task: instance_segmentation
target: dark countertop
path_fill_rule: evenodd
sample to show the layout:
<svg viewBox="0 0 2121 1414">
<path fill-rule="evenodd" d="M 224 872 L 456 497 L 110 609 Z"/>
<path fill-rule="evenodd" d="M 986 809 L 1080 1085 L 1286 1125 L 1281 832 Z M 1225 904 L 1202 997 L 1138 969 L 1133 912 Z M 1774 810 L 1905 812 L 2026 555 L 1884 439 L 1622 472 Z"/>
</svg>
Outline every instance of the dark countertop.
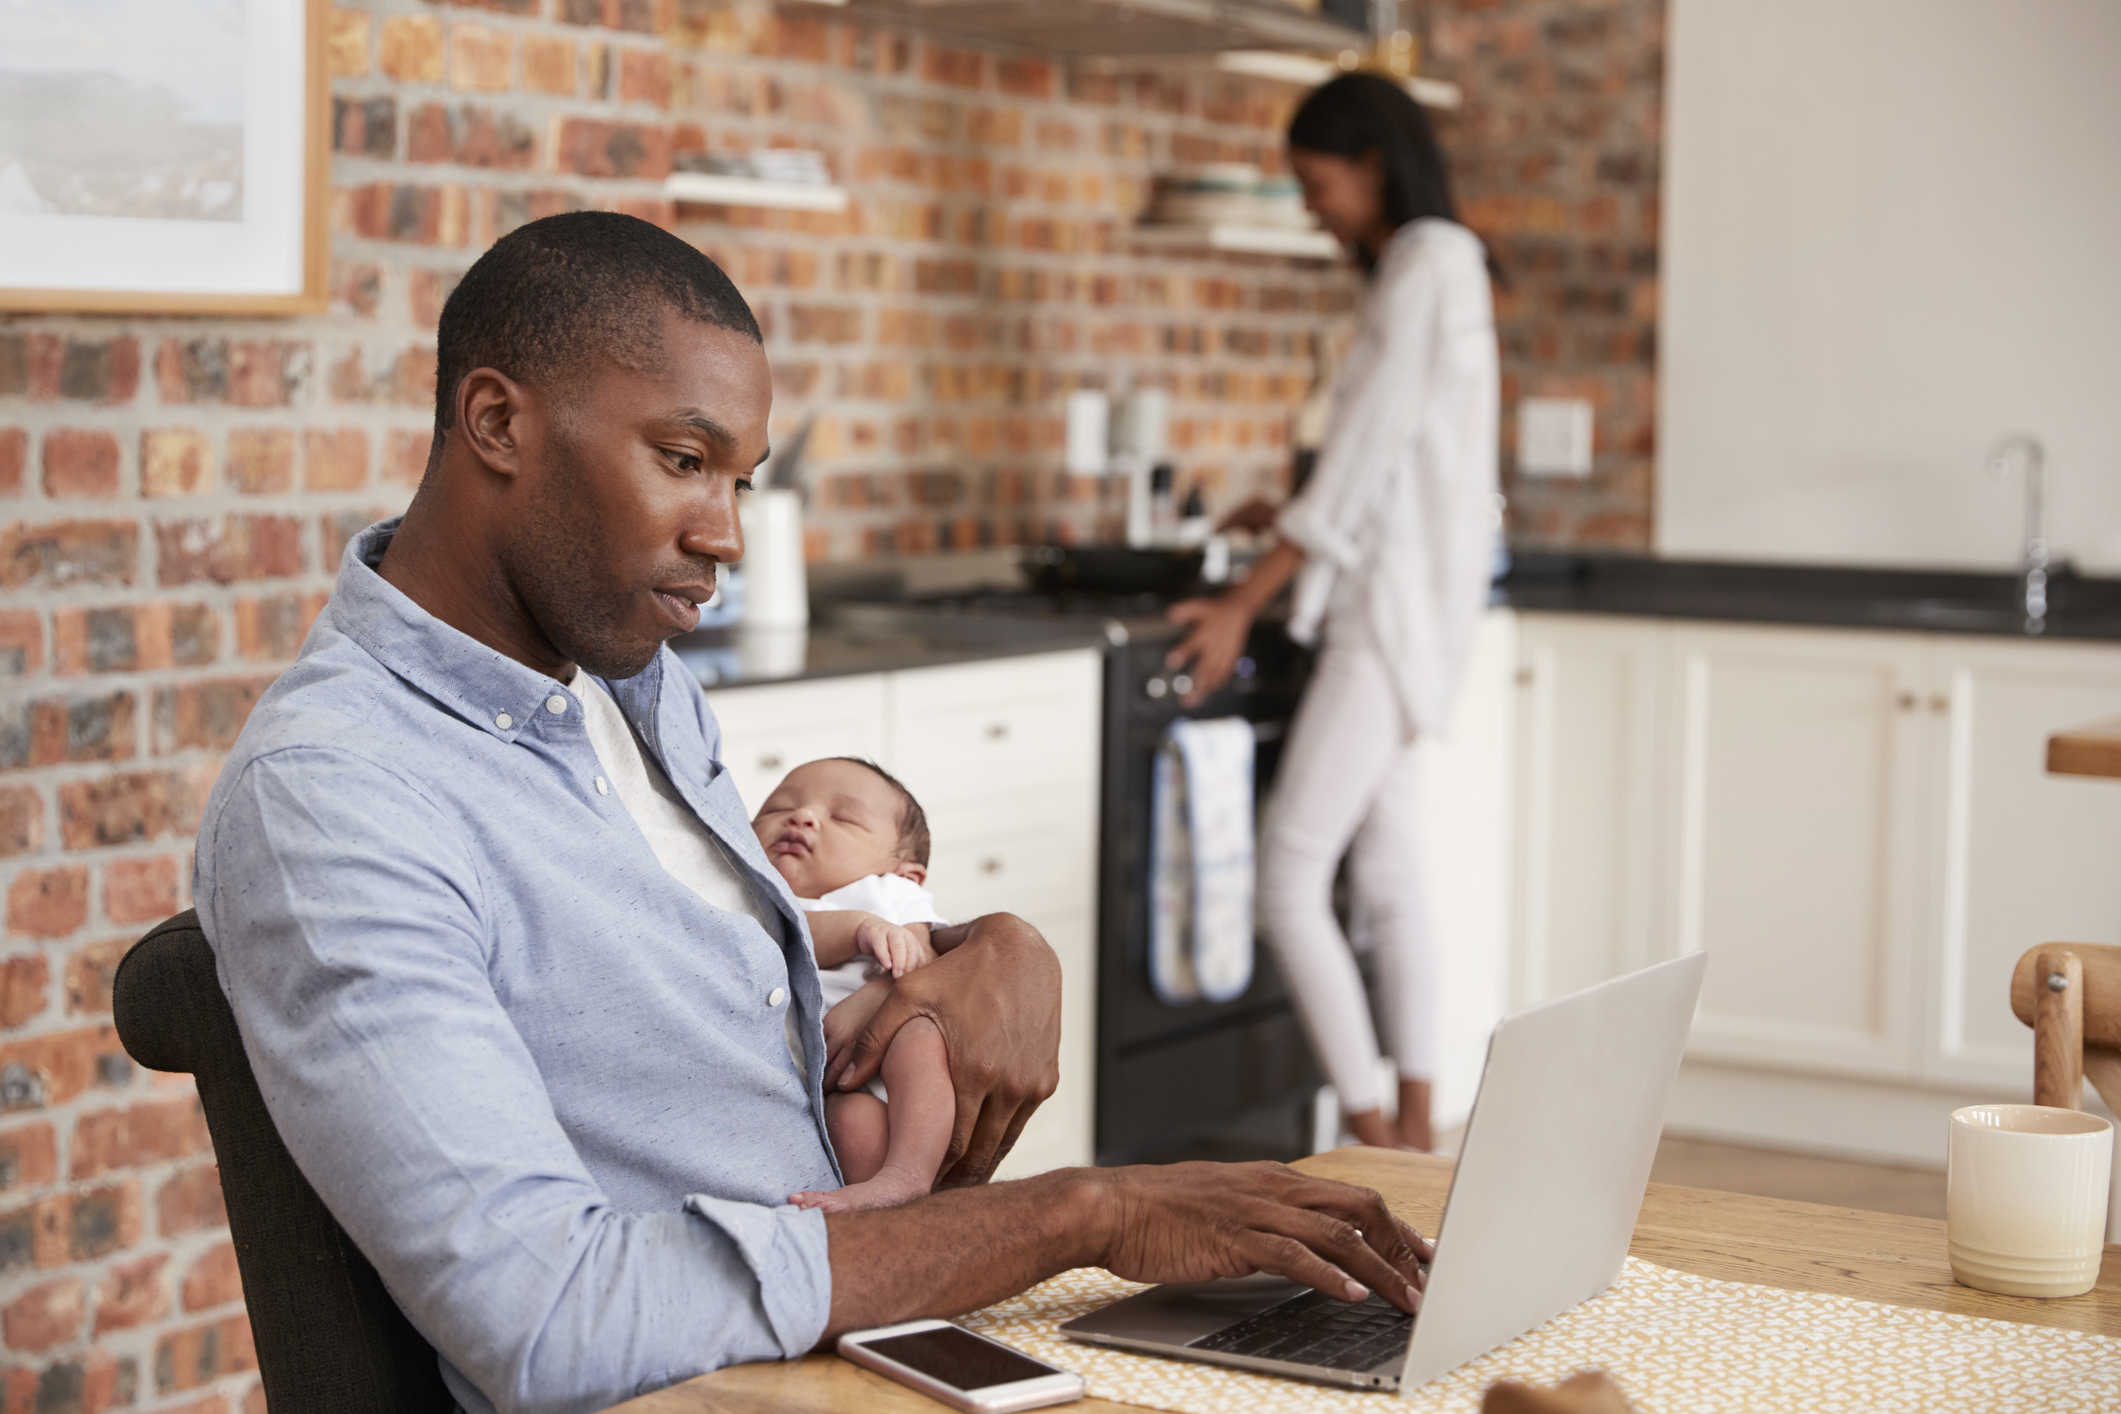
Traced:
<svg viewBox="0 0 2121 1414">
<path fill-rule="evenodd" d="M 1520 552 L 1497 587 L 1497 602 L 1524 610 L 2027 637 L 2019 576 L 1965 572 L 1674 560 L 1648 557 Z M 2085 577 L 2066 569 L 2051 574 L 2044 638 L 2121 641 L 2121 580 Z"/>
<path fill-rule="evenodd" d="M 1105 648 L 1108 642 L 1102 620 L 1082 617 L 1023 617 L 955 614 L 909 606 L 842 604 L 820 613 L 807 630 L 704 629 L 672 639 L 670 645 L 705 688 L 719 689 L 974 662 L 1079 648 Z"/>
</svg>

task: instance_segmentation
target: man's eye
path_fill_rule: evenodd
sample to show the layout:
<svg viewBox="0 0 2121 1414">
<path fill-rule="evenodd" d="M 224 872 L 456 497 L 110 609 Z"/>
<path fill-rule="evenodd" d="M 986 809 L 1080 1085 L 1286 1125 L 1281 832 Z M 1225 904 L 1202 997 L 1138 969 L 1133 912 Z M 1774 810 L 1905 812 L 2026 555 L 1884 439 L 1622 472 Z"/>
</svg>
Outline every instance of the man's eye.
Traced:
<svg viewBox="0 0 2121 1414">
<path fill-rule="evenodd" d="M 750 492 L 755 488 L 752 478 L 746 477 L 737 479 L 734 484 L 736 489 L 739 493 Z"/>
<path fill-rule="evenodd" d="M 674 468 L 683 473 L 690 474 L 700 471 L 704 464 L 700 457 L 689 452 L 672 450 L 665 453 Z"/>
</svg>

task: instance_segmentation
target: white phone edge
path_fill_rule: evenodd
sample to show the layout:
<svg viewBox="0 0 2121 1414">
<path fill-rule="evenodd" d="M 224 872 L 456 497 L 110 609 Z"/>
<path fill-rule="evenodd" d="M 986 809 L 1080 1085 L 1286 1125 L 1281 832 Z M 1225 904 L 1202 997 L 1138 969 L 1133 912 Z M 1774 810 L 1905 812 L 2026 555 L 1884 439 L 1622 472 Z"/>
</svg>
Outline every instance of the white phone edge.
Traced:
<svg viewBox="0 0 2121 1414">
<path fill-rule="evenodd" d="M 1054 1374 L 968 1391 L 887 1358 L 866 1347 L 867 1342 L 955 1325 L 943 1319 L 927 1318 L 844 1334 L 834 1347 L 840 1356 L 913 1388 L 967 1414 L 1007 1414 L 1069 1402 L 1084 1397 L 1087 1388 L 1079 1375 L 1052 1367 Z M 975 1331 L 965 1333 L 1001 1346 L 1038 1363 L 1045 1362 Z"/>
</svg>

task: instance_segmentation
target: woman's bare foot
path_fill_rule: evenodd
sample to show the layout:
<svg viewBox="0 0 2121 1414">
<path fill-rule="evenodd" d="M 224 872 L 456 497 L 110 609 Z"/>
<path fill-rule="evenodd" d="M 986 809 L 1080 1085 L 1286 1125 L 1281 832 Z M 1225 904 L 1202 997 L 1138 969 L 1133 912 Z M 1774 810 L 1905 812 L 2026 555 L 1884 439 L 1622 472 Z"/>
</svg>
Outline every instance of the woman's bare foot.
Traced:
<svg viewBox="0 0 2121 1414">
<path fill-rule="evenodd" d="M 1363 1145 L 1400 1150 L 1407 1147 L 1399 1132 L 1378 1108 L 1367 1111 L 1347 1114 L 1343 1118 L 1346 1126 Z"/>
<path fill-rule="evenodd" d="M 930 1192 L 933 1179 L 898 1167 L 887 1165 L 869 1180 L 848 1185 L 838 1190 L 815 1192 L 801 1192 L 791 1195 L 790 1202 L 796 1206 L 829 1213 L 880 1209 L 900 1206 Z"/>
</svg>

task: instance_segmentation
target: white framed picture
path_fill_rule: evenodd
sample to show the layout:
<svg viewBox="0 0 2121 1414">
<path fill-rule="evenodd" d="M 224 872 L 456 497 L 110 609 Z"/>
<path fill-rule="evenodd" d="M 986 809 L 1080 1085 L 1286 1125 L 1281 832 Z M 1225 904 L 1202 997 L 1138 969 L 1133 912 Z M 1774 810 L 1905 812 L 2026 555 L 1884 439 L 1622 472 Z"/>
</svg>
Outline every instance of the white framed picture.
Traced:
<svg viewBox="0 0 2121 1414">
<path fill-rule="evenodd" d="M 327 0 L 0 0 L 0 309 L 118 312 L 298 313 L 326 307 L 328 142 L 323 30 Z"/>
</svg>

